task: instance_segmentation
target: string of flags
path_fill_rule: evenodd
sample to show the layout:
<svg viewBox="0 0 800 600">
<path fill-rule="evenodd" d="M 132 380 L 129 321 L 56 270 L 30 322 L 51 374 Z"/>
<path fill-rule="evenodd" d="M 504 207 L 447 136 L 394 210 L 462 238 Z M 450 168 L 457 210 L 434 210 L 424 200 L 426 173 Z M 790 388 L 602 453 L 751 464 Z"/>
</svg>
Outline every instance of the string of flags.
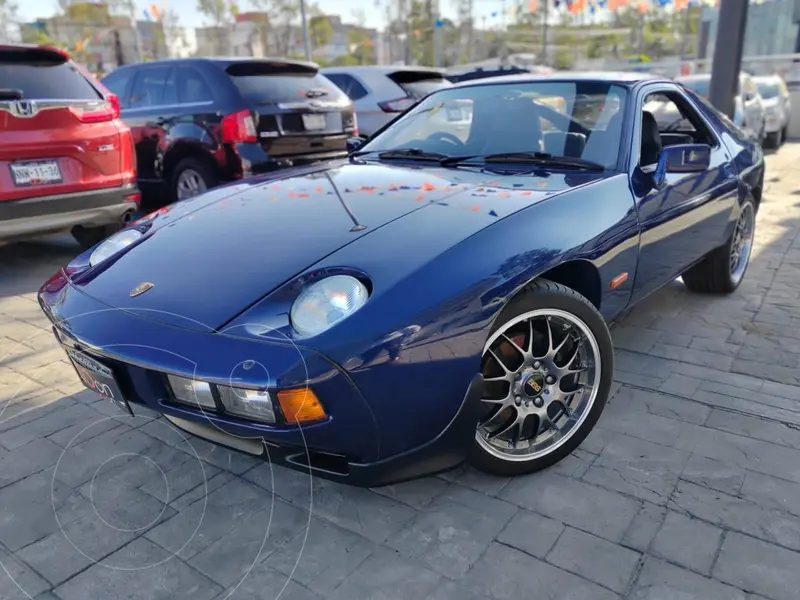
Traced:
<svg viewBox="0 0 800 600">
<path fill-rule="evenodd" d="M 679 11 L 696 6 L 708 6 L 715 7 L 719 5 L 719 0 L 541 0 L 549 3 L 557 10 L 562 10 L 574 14 L 579 14 L 585 12 L 592 14 L 604 9 L 613 11 L 627 6 L 635 8 L 642 13 L 646 13 L 655 7 L 662 8 L 671 7 L 675 10 Z M 528 0 L 528 12 L 533 13 L 540 8 L 540 0 L 532 0 Z M 768 2 L 780 2 L 785 0 L 749 0 L 754 4 L 760 4 Z M 495 11 L 490 14 L 493 19 L 503 14 L 499 11 Z"/>
</svg>

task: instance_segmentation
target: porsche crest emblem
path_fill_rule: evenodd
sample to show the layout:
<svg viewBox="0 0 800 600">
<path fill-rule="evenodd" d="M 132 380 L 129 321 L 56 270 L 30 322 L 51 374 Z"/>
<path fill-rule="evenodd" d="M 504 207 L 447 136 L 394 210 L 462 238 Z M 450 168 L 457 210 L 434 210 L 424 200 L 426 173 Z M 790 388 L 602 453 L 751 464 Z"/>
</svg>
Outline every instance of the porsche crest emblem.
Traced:
<svg viewBox="0 0 800 600">
<path fill-rule="evenodd" d="M 135 287 L 129 294 L 130 297 L 136 297 L 143 294 L 153 288 L 155 284 L 148 282 L 143 282 Z"/>
</svg>

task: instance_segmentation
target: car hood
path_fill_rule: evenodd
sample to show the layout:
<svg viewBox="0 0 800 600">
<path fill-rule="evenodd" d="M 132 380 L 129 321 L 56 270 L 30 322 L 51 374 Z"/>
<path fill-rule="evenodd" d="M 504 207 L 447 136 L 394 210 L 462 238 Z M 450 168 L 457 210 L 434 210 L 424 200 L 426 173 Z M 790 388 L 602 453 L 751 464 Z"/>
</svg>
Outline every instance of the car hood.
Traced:
<svg viewBox="0 0 800 600">
<path fill-rule="evenodd" d="M 338 162 L 314 169 L 285 172 L 271 178 L 257 178 L 219 189 L 158 211 L 146 219 L 147 232 L 142 240 L 115 259 L 75 278 L 73 284 L 85 293 L 110 306 L 173 325 L 199 330 L 214 330 L 292 278 L 339 249 L 366 235 L 381 235 L 382 226 L 434 204 L 445 204 L 454 210 L 467 210 L 475 214 L 474 226 L 460 234 L 462 239 L 503 217 L 553 195 L 601 178 L 604 174 L 580 172 L 565 174 L 544 173 L 504 176 L 475 169 L 417 168 L 365 162 Z M 440 211 L 430 211 L 431 218 L 442 219 L 441 228 L 448 226 Z M 408 245 L 413 246 L 418 231 L 407 231 Z M 135 294 L 134 289 L 144 283 L 151 284 L 145 293 Z"/>
</svg>

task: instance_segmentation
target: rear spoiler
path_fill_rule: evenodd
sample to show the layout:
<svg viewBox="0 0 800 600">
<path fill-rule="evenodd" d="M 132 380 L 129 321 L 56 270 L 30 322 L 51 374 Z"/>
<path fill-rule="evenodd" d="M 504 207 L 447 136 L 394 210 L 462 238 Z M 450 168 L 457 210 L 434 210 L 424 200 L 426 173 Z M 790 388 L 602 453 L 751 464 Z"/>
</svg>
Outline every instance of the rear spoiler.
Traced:
<svg viewBox="0 0 800 600">
<path fill-rule="evenodd" d="M 0 60 L 7 63 L 11 62 L 18 63 L 31 64 L 54 65 L 61 64 L 70 60 L 70 54 L 64 50 L 52 46 L 27 44 L 9 45 L 4 45 L 0 44 Z"/>
<path fill-rule="evenodd" d="M 278 75 L 288 74 L 315 75 L 319 72 L 319 67 L 316 63 L 301 61 L 290 61 L 279 59 L 252 59 L 232 62 L 226 65 L 224 70 L 228 75 L 237 76 Z"/>
</svg>

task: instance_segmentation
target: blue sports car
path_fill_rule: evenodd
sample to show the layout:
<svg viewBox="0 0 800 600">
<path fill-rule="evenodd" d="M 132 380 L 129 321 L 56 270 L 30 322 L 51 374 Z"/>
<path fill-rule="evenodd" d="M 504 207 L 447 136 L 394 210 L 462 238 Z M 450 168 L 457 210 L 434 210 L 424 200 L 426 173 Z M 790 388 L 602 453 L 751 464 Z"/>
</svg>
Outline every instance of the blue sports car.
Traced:
<svg viewBox="0 0 800 600">
<path fill-rule="evenodd" d="M 508 476 L 532 472 L 556 463 L 577 448 L 599 419 L 613 379 L 614 357 L 609 325 L 633 305 L 679 276 L 693 292 L 731 294 L 741 283 L 749 261 L 764 177 L 762 149 L 704 100 L 678 84 L 640 74 L 559 74 L 544 77 L 515 76 L 469 82 L 435 91 L 363 143 L 353 139 L 346 160 L 284 170 L 225 186 L 152 213 L 74 259 L 41 288 L 39 301 L 84 384 L 130 412 L 145 405 L 192 435 L 277 463 L 355 485 L 379 486 L 449 469 L 467 460 L 485 472 Z M 659 122 L 647 108 L 669 106 L 670 119 Z"/>
</svg>

